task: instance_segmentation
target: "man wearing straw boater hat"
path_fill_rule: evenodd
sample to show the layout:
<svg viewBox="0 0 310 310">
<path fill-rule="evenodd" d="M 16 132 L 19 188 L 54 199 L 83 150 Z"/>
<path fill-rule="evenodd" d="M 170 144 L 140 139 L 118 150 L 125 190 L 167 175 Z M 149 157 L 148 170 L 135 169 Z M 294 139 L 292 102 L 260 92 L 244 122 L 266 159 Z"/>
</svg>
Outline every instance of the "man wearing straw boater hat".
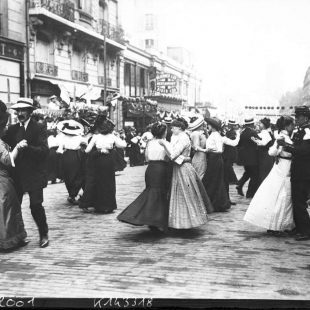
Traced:
<svg viewBox="0 0 310 310">
<path fill-rule="evenodd" d="M 295 119 L 298 130 L 294 134 L 292 139 L 294 144 L 292 145 L 285 143 L 284 140 L 277 140 L 278 144 L 284 147 L 285 151 L 292 153 L 291 173 L 292 193 L 293 214 L 296 227 L 296 241 L 310 240 L 310 218 L 307 209 L 308 194 L 310 186 L 310 111 L 308 106 L 297 106 L 295 109 Z"/>
<path fill-rule="evenodd" d="M 243 191 L 243 187 L 246 182 L 250 179 L 246 196 L 248 198 L 253 198 L 254 195 L 258 187 L 258 161 L 257 144 L 251 140 L 252 137 L 259 139 L 258 133 L 254 130 L 254 118 L 245 119 L 244 124 L 244 128 L 240 136 L 240 140 L 238 146 L 238 163 L 244 166 L 244 174 L 238 182 L 237 189 L 239 195 L 244 196 Z"/>
<path fill-rule="evenodd" d="M 49 151 L 47 141 L 47 131 L 43 124 L 39 124 L 31 118 L 32 113 L 34 109 L 33 100 L 29 98 L 19 98 L 17 102 L 11 108 L 15 110 L 19 121 L 20 122 L 9 127 L 4 139 L 13 149 L 17 143 L 23 141 L 27 146 L 21 151 L 16 160 L 16 168 L 13 176 L 18 197 L 21 203 L 23 198 L 23 194 L 28 192 L 30 200 L 30 207 L 33 218 L 36 223 L 39 230 L 40 238 L 39 244 L 41 248 L 48 246 L 49 242 L 48 237 L 48 228 L 45 211 L 42 205 L 43 201 L 43 190 L 47 185 L 47 180 L 46 161 Z"/>
</svg>

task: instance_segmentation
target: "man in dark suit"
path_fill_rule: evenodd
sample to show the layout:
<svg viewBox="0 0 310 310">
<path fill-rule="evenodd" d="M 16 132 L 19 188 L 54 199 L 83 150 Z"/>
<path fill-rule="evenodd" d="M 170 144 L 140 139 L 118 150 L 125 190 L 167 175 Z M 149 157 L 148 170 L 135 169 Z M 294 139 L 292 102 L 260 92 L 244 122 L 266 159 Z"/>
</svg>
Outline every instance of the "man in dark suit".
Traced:
<svg viewBox="0 0 310 310">
<path fill-rule="evenodd" d="M 236 189 L 240 195 L 244 196 L 242 189 L 247 180 L 250 179 L 248 189 L 246 195 L 247 198 L 252 198 L 254 195 L 258 187 L 258 161 L 257 144 L 251 139 L 254 137 L 260 139 L 257 133 L 254 129 L 254 119 L 252 118 L 247 120 L 246 118 L 243 131 L 241 132 L 240 139 L 238 146 L 238 163 L 244 166 L 245 172 L 241 178 L 238 182 Z"/>
<path fill-rule="evenodd" d="M 295 118 L 298 129 L 293 136 L 293 145 L 286 144 L 283 140 L 278 140 L 278 144 L 284 146 L 284 150 L 292 153 L 291 175 L 292 193 L 293 214 L 296 227 L 296 241 L 310 240 L 310 218 L 307 209 L 308 194 L 310 186 L 310 111 L 308 107 L 304 106 L 300 106 L 295 108 Z"/>
<path fill-rule="evenodd" d="M 30 117 L 34 109 L 33 100 L 28 98 L 21 98 L 11 107 L 16 111 L 19 122 L 9 127 L 3 139 L 13 149 L 18 142 L 23 141 L 26 145 L 18 156 L 15 162 L 16 167 L 13 173 L 13 176 L 18 197 L 21 203 L 23 198 L 23 194 L 28 192 L 30 200 L 30 205 L 31 213 L 38 227 L 40 236 L 40 247 L 45 247 L 49 245 L 48 234 L 48 228 L 45 211 L 42 205 L 43 201 L 43 190 L 47 185 L 47 171 L 46 162 L 49 151 L 47 141 L 47 131 L 44 125 L 38 123 Z"/>
</svg>

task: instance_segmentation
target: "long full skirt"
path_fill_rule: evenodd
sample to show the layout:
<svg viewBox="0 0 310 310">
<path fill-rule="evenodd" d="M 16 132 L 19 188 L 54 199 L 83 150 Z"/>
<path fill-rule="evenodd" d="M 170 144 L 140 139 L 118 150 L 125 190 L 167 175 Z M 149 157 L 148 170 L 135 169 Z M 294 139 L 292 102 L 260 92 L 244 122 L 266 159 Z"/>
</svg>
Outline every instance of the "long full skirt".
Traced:
<svg viewBox="0 0 310 310">
<path fill-rule="evenodd" d="M 207 165 L 207 158 L 205 153 L 203 152 L 195 152 L 195 153 L 192 159 L 192 164 L 200 179 L 202 180 L 203 177 L 206 171 Z"/>
<path fill-rule="evenodd" d="M 268 230 L 282 231 L 287 230 L 292 230 L 295 226 L 293 216 L 293 212 L 291 194 L 291 183 L 289 174 L 290 168 L 290 161 L 285 159 L 280 159 L 278 164 L 274 164 L 273 168 L 269 174 L 258 189 L 250 204 L 244 217 L 244 220 L 250 223 Z"/>
<path fill-rule="evenodd" d="M 66 150 L 62 156 L 62 165 L 64 181 L 68 192 L 70 197 L 76 197 L 80 190 L 83 186 L 85 182 L 85 179 L 83 165 L 83 161 L 85 160 L 84 155 L 80 150 Z"/>
<path fill-rule="evenodd" d="M 116 191 L 115 172 L 114 163 L 111 154 L 106 154 L 98 152 L 93 155 L 94 165 L 94 186 L 95 184 L 94 193 L 94 207 L 97 213 L 106 213 L 111 212 L 117 208 L 116 199 Z"/>
<path fill-rule="evenodd" d="M 208 161 L 207 169 L 202 181 L 208 194 L 212 204 L 215 212 L 224 212 L 229 209 L 231 205 L 224 181 L 224 165 L 223 161 L 222 154 L 214 153 L 208 153 L 207 161 Z"/>
<path fill-rule="evenodd" d="M 273 166 L 274 162 L 274 158 L 268 154 L 268 150 L 263 149 L 259 149 L 258 154 L 258 160 L 259 178 L 259 185 L 263 182 L 270 172 Z"/>
<path fill-rule="evenodd" d="M 168 210 L 169 206 L 168 195 L 169 185 L 168 172 L 169 174 L 168 163 L 163 161 L 151 161 L 148 166 L 145 173 L 145 182 L 146 186 L 143 192 L 117 217 L 120 221 L 138 226 L 143 225 L 154 226 L 166 230 L 168 226 Z"/>
<path fill-rule="evenodd" d="M 0 250 L 8 250 L 17 247 L 20 242 L 25 239 L 27 235 L 24 226 L 21 210 L 21 206 L 16 193 L 13 183 L 12 179 L 7 176 L 0 175 Z"/>
<path fill-rule="evenodd" d="M 200 226 L 207 222 L 207 213 L 211 213 L 213 209 L 211 202 L 198 175 L 193 167 L 190 163 L 185 163 L 181 166 L 174 164 L 173 168 L 171 190 L 169 208 L 169 227 L 177 229 L 187 229 Z"/>
</svg>

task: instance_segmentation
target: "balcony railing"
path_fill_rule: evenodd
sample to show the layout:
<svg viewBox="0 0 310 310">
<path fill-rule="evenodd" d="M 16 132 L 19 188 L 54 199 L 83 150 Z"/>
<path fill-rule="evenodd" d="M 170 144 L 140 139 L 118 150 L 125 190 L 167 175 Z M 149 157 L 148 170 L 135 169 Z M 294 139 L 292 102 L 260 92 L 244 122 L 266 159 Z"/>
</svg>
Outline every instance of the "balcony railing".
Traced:
<svg viewBox="0 0 310 310">
<path fill-rule="evenodd" d="M 36 73 L 44 74 L 46 75 L 55 76 L 55 78 L 58 74 L 58 68 L 57 66 L 46 63 L 41 62 L 37 62 L 35 63 L 36 69 Z"/>
<path fill-rule="evenodd" d="M 33 8 L 44 8 L 53 13 L 68 20 L 72 22 L 74 22 L 74 3 L 69 0 L 31 0 L 31 4 L 30 7 Z"/>
<path fill-rule="evenodd" d="M 122 27 L 118 25 L 113 25 L 109 23 L 102 19 L 99 19 L 97 23 L 97 30 L 101 35 L 105 35 L 106 37 L 115 41 L 119 43 L 124 43 L 124 31 Z"/>
<path fill-rule="evenodd" d="M 73 80 L 76 80 L 84 82 L 88 82 L 88 73 L 83 72 L 74 70 L 71 71 L 71 76 Z"/>
</svg>

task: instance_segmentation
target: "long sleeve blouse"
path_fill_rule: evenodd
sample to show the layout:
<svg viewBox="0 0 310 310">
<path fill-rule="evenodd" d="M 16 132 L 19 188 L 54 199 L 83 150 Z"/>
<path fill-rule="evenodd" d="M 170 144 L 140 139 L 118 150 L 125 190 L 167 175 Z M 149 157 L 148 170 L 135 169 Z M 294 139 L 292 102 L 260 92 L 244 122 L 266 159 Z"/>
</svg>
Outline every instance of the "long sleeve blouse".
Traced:
<svg viewBox="0 0 310 310">
<path fill-rule="evenodd" d="M 268 153 L 271 156 L 279 156 L 288 157 L 288 158 L 292 157 L 292 154 L 283 150 L 283 146 L 278 146 L 277 148 L 277 141 L 275 141 L 273 145 L 269 148 Z M 282 130 L 277 136 L 277 139 L 282 138 L 284 138 L 284 140 L 286 143 L 293 144 L 293 143 L 287 131 L 286 130 Z"/>
<path fill-rule="evenodd" d="M 101 134 L 94 134 L 85 151 L 87 154 L 91 151 L 94 146 L 96 146 L 96 148 L 100 150 L 105 149 L 109 150 L 113 149 L 114 146 L 118 148 L 125 148 L 127 144 L 125 140 L 123 140 L 119 137 L 113 134 L 109 134 L 105 135 Z"/>
</svg>

